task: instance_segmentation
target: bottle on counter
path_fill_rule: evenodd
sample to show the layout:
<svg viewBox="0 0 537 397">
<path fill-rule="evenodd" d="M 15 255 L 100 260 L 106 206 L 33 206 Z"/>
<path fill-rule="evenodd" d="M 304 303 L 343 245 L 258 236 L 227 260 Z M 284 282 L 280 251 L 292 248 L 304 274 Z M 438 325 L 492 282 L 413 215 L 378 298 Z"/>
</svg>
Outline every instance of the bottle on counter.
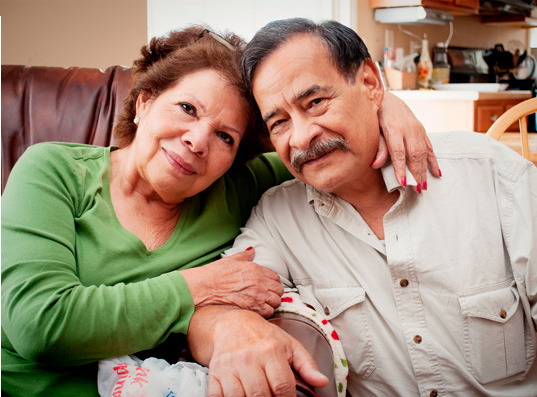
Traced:
<svg viewBox="0 0 537 397">
<path fill-rule="evenodd" d="M 417 72 L 418 76 L 417 78 L 419 87 L 428 89 L 430 87 L 432 75 L 432 63 L 428 48 L 428 42 L 427 37 L 425 34 L 422 43 L 421 54 L 418 63 Z"/>
<path fill-rule="evenodd" d="M 436 47 L 433 50 L 433 67 L 432 78 L 431 83 L 433 86 L 437 84 L 448 84 L 450 80 L 450 66 L 448 62 L 447 49 L 443 43 L 437 43 Z"/>
</svg>

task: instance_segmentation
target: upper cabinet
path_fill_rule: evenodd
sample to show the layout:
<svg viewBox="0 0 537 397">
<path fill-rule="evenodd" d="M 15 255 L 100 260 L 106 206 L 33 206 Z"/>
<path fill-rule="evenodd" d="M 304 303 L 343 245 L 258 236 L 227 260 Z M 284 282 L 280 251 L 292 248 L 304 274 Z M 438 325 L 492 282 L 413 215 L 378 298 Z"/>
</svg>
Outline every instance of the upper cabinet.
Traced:
<svg viewBox="0 0 537 397">
<path fill-rule="evenodd" d="M 477 15 L 479 12 L 480 0 L 369 0 L 371 8 L 403 7 L 406 6 L 422 6 L 451 12 L 457 14 L 466 14 Z"/>
<path fill-rule="evenodd" d="M 478 15 L 482 23 L 492 24 L 496 24 L 500 26 L 537 27 L 537 0 L 369 0 L 370 7 L 375 9 L 380 8 L 406 7 L 413 6 L 420 6 L 440 12 L 448 12 L 453 15 Z"/>
</svg>

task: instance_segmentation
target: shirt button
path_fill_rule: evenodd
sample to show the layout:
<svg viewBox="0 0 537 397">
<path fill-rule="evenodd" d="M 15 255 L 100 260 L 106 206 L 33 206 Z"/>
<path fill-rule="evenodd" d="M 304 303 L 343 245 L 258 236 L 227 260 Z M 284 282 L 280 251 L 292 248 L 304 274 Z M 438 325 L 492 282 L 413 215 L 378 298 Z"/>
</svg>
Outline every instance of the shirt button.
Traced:
<svg viewBox="0 0 537 397">
<path fill-rule="evenodd" d="M 430 393 L 430 397 L 437 397 L 438 393 L 436 390 L 432 390 Z"/>
<path fill-rule="evenodd" d="M 330 315 L 330 309 L 327 307 L 325 307 L 324 310 L 325 315 Z"/>
<path fill-rule="evenodd" d="M 503 309 L 502 308 L 499 314 L 502 319 L 505 319 L 507 315 L 506 311 Z"/>
<path fill-rule="evenodd" d="M 403 287 L 403 288 L 408 286 L 409 285 L 409 281 L 407 279 L 403 279 L 401 280 L 400 281 L 400 286 Z"/>
<path fill-rule="evenodd" d="M 418 344 L 422 342 L 422 337 L 420 335 L 416 335 L 413 339 L 416 344 Z"/>
</svg>

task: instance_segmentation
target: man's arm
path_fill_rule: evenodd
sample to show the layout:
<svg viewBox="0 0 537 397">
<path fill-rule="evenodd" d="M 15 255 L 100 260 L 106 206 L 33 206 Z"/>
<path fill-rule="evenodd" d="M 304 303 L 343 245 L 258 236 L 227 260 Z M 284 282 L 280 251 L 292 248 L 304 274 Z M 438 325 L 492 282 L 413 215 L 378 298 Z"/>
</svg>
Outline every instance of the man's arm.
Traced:
<svg viewBox="0 0 537 397">
<path fill-rule="evenodd" d="M 271 324 L 256 313 L 223 305 L 203 307 L 195 311 L 190 322 L 187 338 L 193 357 L 200 363 L 209 367 L 209 375 L 208 396 L 251 395 L 296 396 L 293 368 L 306 382 L 315 387 L 325 387 L 329 380 L 319 371 L 315 362 L 298 341 L 275 325 Z"/>
</svg>

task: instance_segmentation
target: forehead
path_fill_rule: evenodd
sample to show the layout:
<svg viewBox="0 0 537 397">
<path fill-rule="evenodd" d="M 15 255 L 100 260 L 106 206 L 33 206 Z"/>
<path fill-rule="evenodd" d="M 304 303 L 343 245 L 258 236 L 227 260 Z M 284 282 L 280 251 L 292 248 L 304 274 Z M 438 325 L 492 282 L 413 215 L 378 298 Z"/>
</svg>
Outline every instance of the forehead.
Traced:
<svg viewBox="0 0 537 397">
<path fill-rule="evenodd" d="M 238 91 L 224 74 L 214 69 L 204 69 L 192 72 L 185 75 L 174 84 L 171 88 L 171 90 L 177 90 L 196 91 L 205 93 L 209 97 L 213 91 L 220 90 L 226 90 L 233 94 L 238 95 Z M 213 90 L 207 90 L 208 87 L 213 87 Z"/>
<path fill-rule="evenodd" d="M 314 85 L 324 87 L 341 82 L 343 78 L 331 59 L 330 55 L 323 42 L 315 36 L 310 34 L 303 34 L 293 37 L 281 45 L 259 64 L 253 77 L 253 89 L 254 95 L 260 107 L 265 98 L 272 95 L 283 94 L 299 95 Z"/>
</svg>

